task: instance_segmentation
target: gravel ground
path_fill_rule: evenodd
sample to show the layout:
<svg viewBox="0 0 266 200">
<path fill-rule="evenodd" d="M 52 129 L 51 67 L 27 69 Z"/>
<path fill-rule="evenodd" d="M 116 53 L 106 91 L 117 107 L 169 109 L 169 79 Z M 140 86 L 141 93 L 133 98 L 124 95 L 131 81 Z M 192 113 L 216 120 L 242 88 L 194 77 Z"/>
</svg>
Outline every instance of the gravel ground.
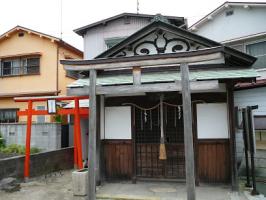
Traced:
<svg viewBox="0 0 266 200">
<path fill-rule="evenodd" d="M 155 182 L 139 182 L 136 184 L 132 184 L 129 180 L 128 182 L 112 183 L 105 183 L 97 189 L 98 200 L 104 199 L 106 200 L 111 199 L 115 200 L 122 199 L 136 199 L 145 200 L 149 199 L 156 200 L 186 200 L 186 193 L 185 184 L 177 183 Z M 26 183 L 21 183 L 21 188 L 19 192 L 7 193 L 0 190 L 0 200 L 71 200 L 85 200 L 85 197 L 74 197 L 72 189 L 71 170 L 59 172 L 31 179 Z M 232 194 L 229 186 L 223 185 L 203 185 L 196 188 L 197 200 L 245 200 L 242 195 Z"/>
<path fill-rule="evenodd" d="M 21 183 L 21 190 L 16 192 L 11 193 L 7 193 L 2 191 L 0 191 L 0 200 L 56 200 L 83 200 L 84 198 L 73 197 L 72 188 L 71 175 L 71 171 L 65 171 L 61 172 L 58 172 L 50 174 L 46 176 L 42 176 L 37 178 L 30 179 L 30 181 L 26 183 Z"/>
</svg>

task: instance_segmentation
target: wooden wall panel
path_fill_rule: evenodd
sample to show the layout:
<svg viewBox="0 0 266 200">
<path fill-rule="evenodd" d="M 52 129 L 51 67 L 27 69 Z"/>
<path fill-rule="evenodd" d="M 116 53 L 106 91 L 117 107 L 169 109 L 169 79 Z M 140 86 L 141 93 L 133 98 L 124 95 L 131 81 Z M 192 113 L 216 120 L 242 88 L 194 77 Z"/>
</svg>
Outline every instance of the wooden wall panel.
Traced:
<svg viewBox="0 0 266 200">
<path fill-rule="evenodd" d="M 225 183 L 229 182 L 230 178 L 230 157 L 229 144 L 229 140 L 198 140 L 198 170 L 200 182 L 219 183 Z"/>
<path fill-rule="evenodd" d="M 132 144 L 131 140 L 104 140 L 104 155 L 105 169 L 105 173 L 106 179 L 130 179 L 132 176 L 133 165 L 132 160 L 133 156 L 132 155 Z"/>
</svg>

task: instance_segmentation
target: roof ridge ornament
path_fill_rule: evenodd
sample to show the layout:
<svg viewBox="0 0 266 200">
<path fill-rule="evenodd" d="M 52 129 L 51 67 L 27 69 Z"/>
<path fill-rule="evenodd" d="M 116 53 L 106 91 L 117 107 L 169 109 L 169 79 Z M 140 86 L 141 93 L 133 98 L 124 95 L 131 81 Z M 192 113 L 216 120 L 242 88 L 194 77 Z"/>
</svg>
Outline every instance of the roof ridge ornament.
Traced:
<svg viewBox="0 0 266 200">
<path fill-rule="evenodd" d="M 162 21 L 160 22 L 170 23 L 168 19 L 166 17 L 159 13 L 157 13 L 151 21 L 151 22 L 155 22 Z"/>
</svg>

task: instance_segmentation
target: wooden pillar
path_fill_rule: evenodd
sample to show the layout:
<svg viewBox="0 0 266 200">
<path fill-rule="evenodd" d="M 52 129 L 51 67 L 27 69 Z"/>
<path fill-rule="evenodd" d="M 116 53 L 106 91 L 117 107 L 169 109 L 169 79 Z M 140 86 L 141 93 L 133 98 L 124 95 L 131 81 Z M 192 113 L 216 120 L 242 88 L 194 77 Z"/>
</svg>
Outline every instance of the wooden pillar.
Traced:
<svg viewBox="0 0 266 200">
<path fill-rule="evenodd" d="M 90 200 L 95 200 L 96 198 L 96 133 L 96 126 L 97 128 L 96 121 L 96 79 L 97 77 L 96 70 L 91 69 L 93 70 L 90 70 L 90 74 L 89 99 L 89 110 L 90 108 L 89 117 L 89 127 L 88 156 L 88 193 L 87 199 Z"/>
<path fill-rule="evenodd" d="M 180 64 L 181 72 L 182 94 L 183 109 L 184 131 L 185 153 L 186 178 L 187 196 L 187 200 L 195 200 L 196 197 L 195 192 L 195 177 L 194 156 L 193 143 L 192 122 L 191 101 L 190 87 L 189 74 L 189 68 L 187 64 L 185 63 Z"/>
<path fill-rule="evenodd" d="M 105 97 L 106 96 L 102 95 L 100 97 L 100 135 L 99 139 L 100 147 L 99 146 L 100 154 L 100 159 L 99 164 L 100 170 L 99 168 L 100 181 L 100 185 L 103 178 L 105 175 L 105 170 L 104 151 L 104 143 L 102 143 L 102 139 L 106 138 L 105 137 Z"/>
<path fill-rule="evenodd" d="M 27 122 L 27 126 L 26 139 L 25 154 L 24 171 L 24 178 L 26 182 L 29 177 L 30 171 L 30 151 L 31 135 L 32 118 L 32 111 L 33 103 L 30 99 L 30 101 L 28 101 L 28 108 L 27 113 L 28 111 Z"/>
<path fill-rule="evenodd" d="M 74 111 L 75 111 L 74 118 L 74 133 L 76 140 L 76 148 L 75 146 L 77 153 L 77 163 L 78 169 L 83 169 L 82 151 L 81 132 L 80 118 L 79 109 L 79 99 L 77 98 L 74 99 L 75 104 Z"/>
<path fill-rule="evenodd" d="M 101 183 L 101 176 L 100 165 L 101 159 L 100 161 L 101 155 L 101 109 L 101 98 L 102 97 L 98 96 L 96 98 L 96 108 L 100 108 L 97 112 L 96 117 L 96 150 L 96 186 L 100 185 Z"/>
<path fill-rule="evenodd" d="M 238 190 L 237 176 L 237 172 L 236 153 L 236 148 L 235 129 L 234 110 L 234 96 L 233 89 L 234 85 L 233 82 L 228 82 L 227 85 L 227 99 L 228 117 L 229 124 L 230 140 L 230 154 L 231 172 L 231 184 L 233 192 Z"/>
</svg>

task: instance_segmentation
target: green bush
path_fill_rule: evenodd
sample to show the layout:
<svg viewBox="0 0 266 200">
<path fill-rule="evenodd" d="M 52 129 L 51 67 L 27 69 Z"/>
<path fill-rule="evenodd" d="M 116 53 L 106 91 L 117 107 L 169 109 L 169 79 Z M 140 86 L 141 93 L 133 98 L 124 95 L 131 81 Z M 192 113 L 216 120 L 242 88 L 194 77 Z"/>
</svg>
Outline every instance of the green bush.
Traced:
<svg viewBox="0 0 266 200">
<path fill-rule="evenodd" d="M 31 154 L 39 153 L 40 151 L 40 149 L 35 147 L 32 147 L 30 150 Z"/>
<path fill-rule="evenodd" d="M 6 146 L 6 142 L 2 135 L 1 134 L 0 132 L 0 149 L 5 147 Z"/>
<path fill-rule="evenodd" d="M 58 123 L 62 123 L 62 116 L 60 115 L 55 115 L 54 117 L 54 121 Z"/>
<path fill-rule="evenodd" d="M 19 155 L 25 154 L 25 146 L 14 144 L 10 144 L 12 145 L 9 145 L 5 147 L 0 149 L 0 152 L 8 154 L 13 154 L 11 153 L 17 154 L 21 154 Z M 40 151 L 41 150 L 35 147 L 32 147 L 30 151 L 31 151 L 31 154 L 35 153 L 39 153 Z"/>
</svg>

